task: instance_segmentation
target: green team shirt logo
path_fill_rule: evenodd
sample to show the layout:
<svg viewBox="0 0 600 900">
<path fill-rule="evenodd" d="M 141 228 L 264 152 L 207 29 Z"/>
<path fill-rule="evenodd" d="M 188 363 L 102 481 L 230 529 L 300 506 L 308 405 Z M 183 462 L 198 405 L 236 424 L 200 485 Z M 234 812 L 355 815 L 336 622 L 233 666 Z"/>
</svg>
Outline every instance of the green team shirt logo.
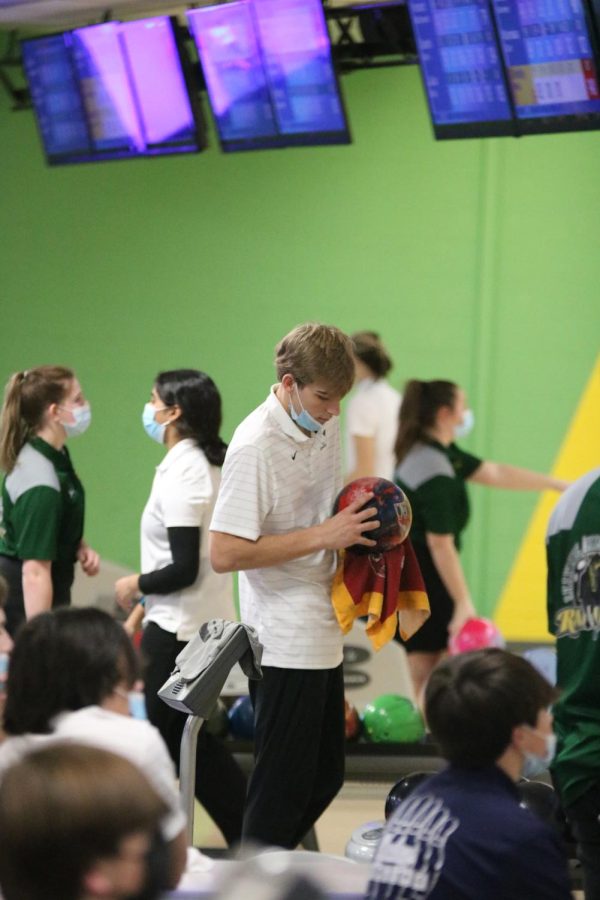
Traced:
<svg viewBox="0 0 600 900">
<path fill-rule="evenodd" d="M 600 535 L 583 536 L 580 541 L 573 546 L 566 560 L 562 575 L 562 595 L 566 605 L 559 608 L 555 614 L 556 638 L 567 637 L 577 638 L 581 632 L 592 632 L 594 641 L 600 632 Z"/>
</svg>

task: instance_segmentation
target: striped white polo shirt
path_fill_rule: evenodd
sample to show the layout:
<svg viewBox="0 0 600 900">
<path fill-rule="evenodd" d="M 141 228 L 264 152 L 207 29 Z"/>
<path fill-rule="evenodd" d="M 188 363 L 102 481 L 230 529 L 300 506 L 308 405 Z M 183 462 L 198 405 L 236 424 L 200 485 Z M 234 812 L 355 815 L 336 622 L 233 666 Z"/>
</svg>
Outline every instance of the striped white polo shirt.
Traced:
<svg viewBox="0 0 600 900">
<path fill-rule="evenodd" d="M 275 395 L 275 385 L 266 401 L 249 415 L 234 432 L 223 467 L 221 484 L 210 529 L 255 541 L 262 535 L 287 533 L 318 524 L 331 515 L 335 498 L 342 485 L 339 425 L 337 418 L 332 418 L 321 432 L 309 437 L 296 426 Z M 342 660 L 342 634 L 334 615 L 330 593 L 337 558 L 335 552 L 323 550 L 279 565 L 241 572 L 239 578 L 241 620 L 256 628 L 264 647 L 263 664 L 283 668 L 323 669 L 336 667 Z"/>
</svg>

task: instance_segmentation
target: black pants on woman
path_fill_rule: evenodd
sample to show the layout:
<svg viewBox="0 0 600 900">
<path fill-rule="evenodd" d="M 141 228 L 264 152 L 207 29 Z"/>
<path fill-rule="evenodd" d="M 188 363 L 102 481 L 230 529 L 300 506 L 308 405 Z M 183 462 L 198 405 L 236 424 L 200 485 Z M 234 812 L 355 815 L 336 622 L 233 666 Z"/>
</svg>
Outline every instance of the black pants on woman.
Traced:
<svg viewBox="0 0 600 900">
<path fill-rule="evenodd" d="M 230 846 L 240 841 L 246 790 L 246 778 L 229 750 L 222 741 L 202 728 L 198 736 L 195 793 L 198 800 L 217 825 Z M 178 641 L 175 635 L 162 629 L 151 621 L 144 630 L 141 647 L 144 659 L 145 696 L 148 718 L 158 729 L 166 743 L 175 765 L 179 769 L 181 739 L 187 715 L 168 706 L 157 696 L 157 692 L 172 673 L 177 655 L 186 646 L 186 642 Z"/>
<path fill-rule="evenodd" d="M 263 680 L 250 682 L 250 690 L 255 712 L 255 767 L 249 783 L 243 834 L 244 840 L 293 848 L 298 845 L 339 791 L 344 782 L 345 742 L 343 670 L 341 665 L 334 669 L 320 670 L 285 669 L 263 666 Z"/>
</svg>

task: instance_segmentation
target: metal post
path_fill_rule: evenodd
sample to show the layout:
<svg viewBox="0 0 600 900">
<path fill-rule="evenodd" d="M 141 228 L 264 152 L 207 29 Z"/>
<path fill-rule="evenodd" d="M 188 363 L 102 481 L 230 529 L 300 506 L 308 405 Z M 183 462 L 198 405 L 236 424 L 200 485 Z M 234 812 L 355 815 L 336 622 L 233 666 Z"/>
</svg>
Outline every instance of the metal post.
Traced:
<svg viewBox="0 0 600 900">
<path fill-rule="evenodd" d="M 193 846 L 194 805 L 195 799 L 196 752 L 198 735 L 205 719 L 192 715 L 188 715 L 183 731 L 180 752 L 180 770 L 179 775 L 181 796 L 183 808 L 187 818 L 187 832 L 188 846 Z"/>
</svg>

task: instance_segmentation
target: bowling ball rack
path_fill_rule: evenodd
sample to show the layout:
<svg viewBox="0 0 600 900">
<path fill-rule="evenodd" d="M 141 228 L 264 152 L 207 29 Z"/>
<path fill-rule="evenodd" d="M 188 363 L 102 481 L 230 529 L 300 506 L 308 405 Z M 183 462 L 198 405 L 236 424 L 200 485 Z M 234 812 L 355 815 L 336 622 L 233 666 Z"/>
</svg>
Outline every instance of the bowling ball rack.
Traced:
<svg viewBox="0 0 600 900">
<path fill-rule="evenodd" d="M 426 738 L 422 741 L 414 743 L 374 743 L 363 741 L 347 741 L 346 746 L 346 758 L 345 775 L 346 781 L 383 783 L 391 784 L 404 774 L 417 770 L 435 772 L 440 770 L 445 764 L 435 743 Z M 249 773 L 253 767 L 253 745 L 251 741 L 243 741 L 228 738 L 226 743 L 244 772 Z"/>
</svg>

